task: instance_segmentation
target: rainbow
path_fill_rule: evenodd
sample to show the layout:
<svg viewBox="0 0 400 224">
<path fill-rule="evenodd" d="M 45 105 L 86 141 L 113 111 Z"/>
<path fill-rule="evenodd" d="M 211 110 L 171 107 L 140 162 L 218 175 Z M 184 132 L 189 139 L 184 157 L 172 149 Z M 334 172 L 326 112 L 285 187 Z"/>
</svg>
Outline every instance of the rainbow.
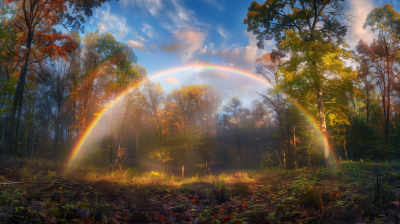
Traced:
<svg viewBox="0 0 400 224">
<path fill-rule="evenodd" d="M 152 79 L 176 72 L 192 69 L 220 70 L 223 71 L 235 73 L 263 83 L 269 85 L 270 85 L 264 78 L 257 75 L 253 73 L 240 69 L 232 67 L 220 65 L 212 64 L 198 64 L 196 65 L 182 66 L 169 69 L 156 73 L 148 77 L 148 79 Z M 98 114 L 96 118 L 92 120 L 88 127 L 79 138 L 77 142 L 74 146 L 72 150 L 71 154 L 68 160 L 68 165 L 71 165 L 74 160 L 77 156 L 79 152 L 90 135 L 92 131 L 96 126 L 107 110 L 110 108 L 120 99 L 143 83 L 144 79 L 143 81 L 136 82 L 129 86 L 104 107 L 102 111 Z M 294 106 L 302 112 L 307 117 L 308 117 L 313 128 L 323 141 L 323 144 L 329 146 L 328 139 L 323 136 L 320 130 L 319 125 L 312 121 L 312 117 L 307 110 L 302 107 L 299 103 L 294 100 L 291 100 Z M 331 153 L 333 153 L 330 147 L 329 148 Z"/>
</svg>

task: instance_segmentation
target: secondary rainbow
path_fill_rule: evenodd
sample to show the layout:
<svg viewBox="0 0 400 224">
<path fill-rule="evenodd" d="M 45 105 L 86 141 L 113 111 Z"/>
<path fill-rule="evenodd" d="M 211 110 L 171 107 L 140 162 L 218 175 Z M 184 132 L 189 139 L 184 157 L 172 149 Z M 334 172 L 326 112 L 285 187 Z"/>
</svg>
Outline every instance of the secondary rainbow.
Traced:
<svg viewBox="0 0 400 224">
<path fill-rule="evenodd" d="M 234 67 L 212 64 L 200 64 L 196 65 L 182 66 L 161 71 L 152 75 L 147 78 L 152 79 L 172 73 L 192 69 L 201 69 L 218 70 L 230 72 L 238 74 L 252 79 L 263 83 L 269 86 L 269 83 L 263 78 L 253 73 L 240 69 Z M 69 165 L 73 162 L 79 152 L 82 148 L 86 140 L 89 136 L 107 110 L 111 107 L 120 99 L 130 92 L 132 90 L 138 87 L 144 80 L 134 83 L 128 87 L 114 99 L 104 107 L 104 109 L 98 114 L 96 118 L 92 120 L 88 127 L 79 138 L 79 139 L 72 150 L 72 152 L 68 160 Z M 317 124 L 312 121 L 311 116 L 308 111 L 295 101 L 291 100 L 292 103 L 302 112 L 308 117 L 313 128 L 323 140 L 323 143 L 328 145 L 328 142 L 326 138 L 324 138 Z"/>
</svg>

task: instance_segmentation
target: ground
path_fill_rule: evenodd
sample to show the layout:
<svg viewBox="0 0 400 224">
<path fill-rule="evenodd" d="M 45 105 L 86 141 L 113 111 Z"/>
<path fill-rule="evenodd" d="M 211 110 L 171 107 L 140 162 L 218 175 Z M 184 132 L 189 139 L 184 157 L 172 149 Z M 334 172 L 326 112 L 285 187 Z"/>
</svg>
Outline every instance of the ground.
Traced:
<svg viewBox="0 0 400 224">
<path fill-rule="evenodd" d="M 246 171 L 237 173 L 208 175 L 203 177 L 180 178 L 162 173 L 152 172 L 138 174 L 134 169 L 121 170 L 110 173 L 93 166 L 67 168 L 47 161 L 18 159 L 10 161 L 2 161 L 0 179 L 0 223 L 181 223 L 398 223 L 399 211 L 399 201 L 397 197 L 400 186 L 400 176 L 397 172 L 400 167 L 396 162 L 375 162 L 369 161 L 341 162 L 336 169 L 325 167 L 304 168 L 295 170 L 280 170 Z"/>
</svg>

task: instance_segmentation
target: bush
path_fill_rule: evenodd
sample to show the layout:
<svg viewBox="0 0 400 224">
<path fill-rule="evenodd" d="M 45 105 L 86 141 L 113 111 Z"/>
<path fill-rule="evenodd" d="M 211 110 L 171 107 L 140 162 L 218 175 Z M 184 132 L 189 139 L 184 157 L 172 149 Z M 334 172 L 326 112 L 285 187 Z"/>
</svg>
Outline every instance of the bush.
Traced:
<svg viewBox="0 0 400 224">
<path fill-rule="evenodd" d="M 136 174 L 137 176 L 137 171 L 135 167 L 131 168 L 128 168 L 126 171 L 126 175 L 127 173 L 128 178 L 133 178 Z"/>
<path fill-rule="evenodd" d="M 319 189 L 308 186 L 310 187 L 306 187 L 306 189 L 300 193 L 299 198 L 299 202 L 306 207 L 313 207 L 316 209 L 317 209 L 321 208 L 322 202 L 322 198 Z"/>
<path fill-rule="evenodd" d="M 248 184 L 241 182 L 239 182 L 235 184 L 236 192 L 239 195 L 247 195 L 249 192 L 249 188 Z"/>
<path fill-rule="evenodd" d="M 223 181 L 219 182 L 216 181 L 214 187 L 212 191 L 212 193 L 217 201 L 218 203 L 222 203 L 226 201 L 227 199 L 225 187 L 225 185 Z"/>
<path fill-rule="evenodd" d="M 271 190 L 280 190 L 278 189 L 282 186 L 281 185 L 280 179 L 276 178 L 278 179 L 272 179 L 270 183 L 271 185 Z"/>
</svg>

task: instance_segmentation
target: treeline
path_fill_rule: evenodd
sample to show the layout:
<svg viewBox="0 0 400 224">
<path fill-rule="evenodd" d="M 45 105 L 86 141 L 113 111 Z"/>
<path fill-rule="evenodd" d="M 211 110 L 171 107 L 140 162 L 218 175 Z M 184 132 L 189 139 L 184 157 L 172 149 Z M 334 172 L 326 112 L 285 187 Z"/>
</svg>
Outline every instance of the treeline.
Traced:
<svg viewBox="0 0 400 224">
<path fill-rule="evenodd" d="M 292 168 L 331 163 L 340 159 L 348 160 L 396 158 L 399 154 L 400 138 L 400 103 L 399 99 L 400 37 L 398 31 L 400 16 L 389 4 L 374 9 L 368 16 L 364 27 L 377 33 L 377 38 L 370 43 L 360 40 L 355 51 L 349 49 L 344 40 L 347 31 L 348 1 L 334 0 L 303 4 L 299 1 L 268 1 L 261 5 L 256 2 L 251 3 L 245 23 L 259 38 L 258 46 L 262 49 L 264 40 L 275 40 L 277 48 L 257 59 L 255 70 L 272 85 L 246 108 L 236 95 L 223 103 L 216 91 L 208 85 L 184 85 L 166 94 L 159 84 L 146 79 L 146 69 L 138 63 L 133 49 L 115 40 L 112 34 L 95 31 L 80 37 L 81 23 L 102 1 L 76 1 L 76 17 L 71 17 L 62 5 L 63 1 L 48 1 L 42 5 L 33 0 L 3 1 L 0 25 L 0 45 L 1 119 L 0 123 L 1 151 L 5 156 L 43 158 L 65 162 L 79 138 L 107 104 L 133 83 L 142 83 L 107 110 L 88 140 L 78 161 L 115 160 L 118 148 L 127 148 L 128 158 L 136 161 L 135 166 L 174 172 L 182 175 L 203 174 L 216 170 L 266 169 L 271 167 Z M 74 32 L 60 33 L 52 29 L 57 25 L 63 25 Z"/>
</svg>

